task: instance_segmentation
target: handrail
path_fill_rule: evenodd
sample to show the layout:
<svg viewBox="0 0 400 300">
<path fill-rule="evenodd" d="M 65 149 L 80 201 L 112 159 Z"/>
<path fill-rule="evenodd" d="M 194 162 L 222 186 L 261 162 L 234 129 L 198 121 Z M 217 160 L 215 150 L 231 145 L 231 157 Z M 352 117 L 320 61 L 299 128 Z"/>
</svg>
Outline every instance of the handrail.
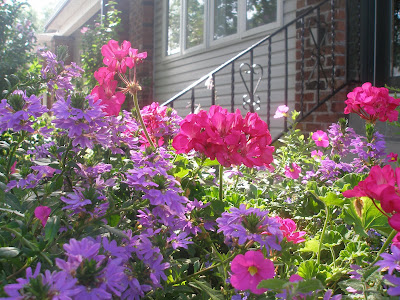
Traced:
<svg viewBox="0 0 400 300">
<path fill-rule="evenodd" d="M 232 63 L 237 60 L 241 57 L 260 45 L 269 40 L 276 35 L 285 30 L 291 25 L 297 22 L 313 12 L 317 9 L 332 0 L 324 0 L 318 4 L 311 7 L 294 19 L 286 24 L 249 47 L 219 66 L 202 77 L 191 84 L 180 92 L 175 95 L 160 105 L 163 106 L 170 104 L 188 92 L 195 87 Z"/>
</svg>

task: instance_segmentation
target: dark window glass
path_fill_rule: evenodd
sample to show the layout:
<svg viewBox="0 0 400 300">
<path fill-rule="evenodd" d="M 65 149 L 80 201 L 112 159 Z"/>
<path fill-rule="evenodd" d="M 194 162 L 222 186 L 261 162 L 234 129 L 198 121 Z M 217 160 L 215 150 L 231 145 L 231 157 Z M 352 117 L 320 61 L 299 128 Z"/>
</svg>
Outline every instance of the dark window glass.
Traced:
<svg viewBox="0 0 400 300">
<path fill-rule="evenodd" d="M 247 0 L 247 11 L 246 16 L 247 14 L 246 28 L 247 30 L 277 21 L 277 0 Z"/>
<path fill-rule="evenodd" d="M 187 0 L 187 9 L 186 44 L 186 48 L 190 48 L 202 44 L 204 40 L 204 0 Z"/>
<path fill-rule="evenodd" d="M 238 0 L 215 0 L 214 3 L 214 37 L 213 35 L 214 40 L 237 33 Z"/>
</svg>

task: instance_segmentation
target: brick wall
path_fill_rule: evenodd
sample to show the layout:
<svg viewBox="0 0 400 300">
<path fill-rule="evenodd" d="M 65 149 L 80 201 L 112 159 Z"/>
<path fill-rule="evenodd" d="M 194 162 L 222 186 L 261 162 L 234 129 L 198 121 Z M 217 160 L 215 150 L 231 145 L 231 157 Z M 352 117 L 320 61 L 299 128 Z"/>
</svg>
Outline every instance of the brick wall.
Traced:
<svg viewBox="0 0 400 300">
<path fill-rule="evenodd" d="M 154 0 L 129 0 L 129 27 L 128 31 L 130 40 L 133 48 L 139 49 L 139 52 L 147 52 L 147 57 L 142 64 L 139 65 L 137 71 L 138 80 L 142 87 L 142 91 L 138 93 L 139 102 L 141 107 L 153 103 L 153 35 L 154 13 Z"/>
<path fill-rule="evenodd" d="M 334 33 L 335 39 L 333 55 L 332 54 L 332 39 L 331 14 L 332 12 L 330 3 L 325 4 L 321 7 L 320 14 L 320 33 L 318 39 L 317 28 L 317 17 L 316 13 L 311 16 L 305 18 L 304 43 L 304 65 L 302 62 L 302 43 L 300 38 L 296 43 L 296 100 L 295 109 L 301 111 L 301 99 L 302 81 L 304 90 L 303 104 L 303 108 L 306 112 L 316 106 L 318 97 L 317 96 L 318 77 L 317 68 L 317 53 L 315 42 L 320 45 L 320 57 L 322 68 L 320 68 L 320 98 L 321 100 L 331 94 L 332 84 L 332 64 L 334 60 L 334 86 L 337 88 L 346 82 L 346 0 L 335 0 L 334 13 L 335 18 L 334 27 Z M 327 129 L 332 122 L 336 122 L 339 118 L 344 116 L 345 101 L 350 88 L 345 88 L 305 119 L 299 127 L 306 132 Z M 297 12 L 298 16 L 311 6 L 321 2 L 320 0 L 297 0 Z M 297 25 L 297 37 L 301 37 L 302 29 L 300 21 Z M 323 76 L 324 71 L 328 80 Z M 302 76 L 302 68 L 303 66 L 304 76 Z"/>
</svg>

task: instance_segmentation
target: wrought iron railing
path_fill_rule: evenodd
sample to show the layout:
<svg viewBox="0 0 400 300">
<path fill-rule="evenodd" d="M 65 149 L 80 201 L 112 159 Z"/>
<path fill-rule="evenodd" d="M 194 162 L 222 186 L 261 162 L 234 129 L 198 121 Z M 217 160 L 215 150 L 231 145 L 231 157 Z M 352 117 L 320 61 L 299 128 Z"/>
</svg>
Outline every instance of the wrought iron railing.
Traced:
<svg viewBox="0 0 400 300">
<path fill-rule="evenodd" d="M 320 3 L 308 8 L 292 21 L 257 42 L 208 73 L 162 104 L 173 106 L 175 102 L 184 96 L 190 96 L 190 111 L 194 112 L 196 104 L 196 89 L 204 88 L 204 83 L 207 79 L 212 81 L 211 94 L 211 105 L 216 104 L 216 91 L 218 87 L 215 76 L 225 70 L 224 76 L 230 76 L 230 111 L 235 111 L 237 94 L 235 90 L 236 72 L 236 65 L 248 54 L 248 62 L 242 62 L 239 67 L 239 74 L 245 87 L 245 93 L 242 97 L 242 107 L 251 112 L 259 110 L 261 105 L 266 106 L 266 120 L 269 127 L 271 120 L 271 84 L 272 75 L 271 71 L 272 53 L 271 48 L 274 38 L 280 35 L 279 39 L 283 41 L 284 60 L 283 65 L 284 71 L 283 104 L 288 105 L 289 83 L 289 73 L 288 66 L 289 60 L 288 31 L 294 29 L 296 33 L 296 40 L 295 55 L 300 56 L 300 66 L 296 65 L 296 84 L 294 101 L 297 109 L 300 113 L 299 121 L 303 120 L 347 85 L 347 79 L 336 83 L 335 76 L 336 67 L 335 62 L 336 32 L 335 21 L 336 15 L 335 0 L 325 0 Z M 254 63 L 254 53 L 255 49 L 264 45 L 268 46 L 267 60 L 267 73 L 260 64 Z M 265 102 L 260 98 L 257 91 L 265 72 L 267 76 Z M 305 105 L 305 89 L 314 91 L 314 106 Z M 287 131 L 289 123 L 285 117 L 282 130 Z M 329 67 L 324 63 L 328 58 L 330 62 Z M 248 75 L 249 81 L 245 80 L 244 75 Z M 312 66 L 310 72 L 310 61 Z"/>
</svg>

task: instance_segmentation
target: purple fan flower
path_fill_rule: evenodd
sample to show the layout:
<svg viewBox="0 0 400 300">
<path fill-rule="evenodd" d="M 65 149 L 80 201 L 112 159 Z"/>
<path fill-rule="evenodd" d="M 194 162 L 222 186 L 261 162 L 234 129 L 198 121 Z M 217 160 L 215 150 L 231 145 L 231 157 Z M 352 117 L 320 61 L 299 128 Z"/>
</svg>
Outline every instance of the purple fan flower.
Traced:
<svg viewBox="0 0 400 300">
<path fill-rule="evenodd" d="M 395 246 L 396 245 L 391 245 L 391 250 L 392 254 L 386 253 L 382 253 L 380 256 L 384 259 L 379 261 L 375 264 L 381 267 L 381 269 L 386 268 L 388 268 L 388 273 L 391 274 L 395 271 L 394 270 L 400 271 L 400 264 L 399 266 L 400 258 L 400 249 Z"/>
<path fill-rule="evenodd" d="M 400 296 L 400 278 L 393 275 L 385 275 L 383 278 L 387 280 L 391 283 L 395 285 L 394 287 L 389 287 L 389 288 L 387 292 L 390 296 Z"/>
</svg>

